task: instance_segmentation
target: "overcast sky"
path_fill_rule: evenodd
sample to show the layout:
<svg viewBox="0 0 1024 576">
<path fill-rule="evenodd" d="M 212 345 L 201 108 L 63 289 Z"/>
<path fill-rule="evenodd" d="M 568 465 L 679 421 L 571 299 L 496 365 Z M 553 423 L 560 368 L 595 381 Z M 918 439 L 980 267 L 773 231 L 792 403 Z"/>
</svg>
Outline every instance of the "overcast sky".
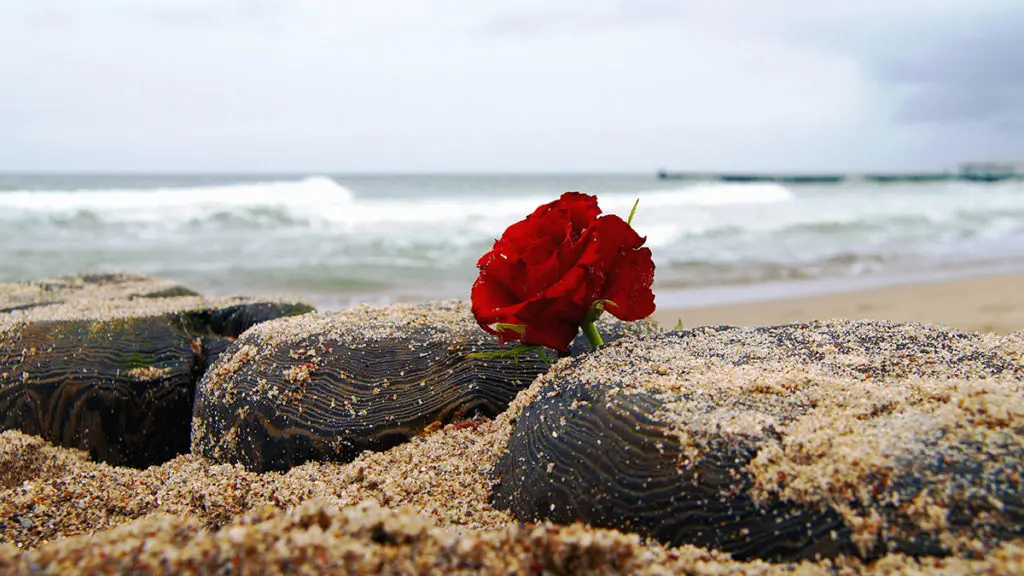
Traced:
<svg viewBox="0 0 1024 576">
<path fill-rule="evenodd" d="M 7 0 L 0 2 L 0 170 L 218 171 L 255 170 L 372 172 L 515 171 L 791 170 L 947 168 L 967 159 L 1024 161 L 1024 0 L 535 0 L 507 2 L 468 0 Z"/>
</svg>

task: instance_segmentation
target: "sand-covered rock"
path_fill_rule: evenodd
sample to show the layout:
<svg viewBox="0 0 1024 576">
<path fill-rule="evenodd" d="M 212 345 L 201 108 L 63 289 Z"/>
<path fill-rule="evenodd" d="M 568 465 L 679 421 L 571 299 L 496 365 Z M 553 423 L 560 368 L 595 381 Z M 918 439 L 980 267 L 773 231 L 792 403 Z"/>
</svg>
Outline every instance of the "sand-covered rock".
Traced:
<svg viewBox="0 0 1024 576">
<path fill-rule="evenodd" d="M 0 284 L 0 314 L 30 309 L 39 306 L 74 303 L 113 299 L 162 298 L 182 296 L 200 296 L 197 292 L 177 282 L 132 273 L 113 273 L 63 276 L 39 280 Z"/>
<path fill-rule="evenodd" d="M 137 277 L 115 277 L 123 281 L 75 283 L 70 279 L 58 285 L 62 303 L 35 302 L 0 315 L 0 431 L 13 429 L 36 435 L 55 443 L 86 450 L 93 458 L 115 464 L 142 467 L 165 461 L 189 449 L 194 386 L 207 367 L 244 329 L 269 319 L 308 312 L 311 307 L 298 303 L 232 298 L 210 300 L 195 296 L 176 296 L 180 291 L 173 285 Z"/>
<path fill-rule="evenodd" d="M 957 539 L 974 547 L 959 556 L 912 556 L 880 550 L 878 559 L 864 559 L 858 551 L 830 559 L 778 562 L 730 559 L 725 552 L 685 545 L 670 547 L 640 538 L 635 532 L 604 530 L 583 525 L 526 524 L 491 504 L 493 472 L 526 408 L 537 400 L 548 381 L 542 377 L 521 393 L 495 419 L 478 418 L 461 425 L 449 424 L 382 452 L 363 452 L 350 462 L 309 462 L 284 472 L 253 473 L 238 465 L 218 464 L 196 454 L 185 454 L 158 466 L 137 470 L 84 460 L 76 451 L 48 446 L 17 432 L 0 433 L 0 463 L 16 461 L 20 453 L 35 463 L 18 471 L 0 494 L 0 573 L 166 573 L 170 572 L 331 573 L 535 573 L 831 575 L 840 574 L 1024 574 L 1024 551 L 1020 537 Z M 910 379 L 917 388 L 942 387 L 949 380 L 979 384 L 1013 381 L 1019 364 L 999 360 L 1022 357 L 1021 339 L 972 336 L 924 326 L 838 323 L 861 345 L 831 348 L 820 327 L 794 328 L 787 339 L 772 331 L 702 329 L 685 333 L 691 367 L 678 380 L 713 381 L 722 389 L 721 404 L 761 405 L 758 395 L 788 396 L 767 384 L 783 385 L 787 374 L 811 374 L 805 393 L 794 387 L 796 398 L 813 390 L 835 400 L 841 414 L 856 405 L 852 397 L 830 394 L 828 384 L 858 378 L 888 382 L 894 394 L 904 394 Z M 850 446 L 842 440 L 862 428 L 832 428 L 832 420 L 823 420 L 817 429 L 793 428 L 781 449 L 800 449 L 806 466 L 824 463 L 811 446 L 841 463 Z M 819 485 L 785 485 L 796 491 L 792 496 L 775 496 L 779 479 L 765 474 L 763 498 L 833 498 L 862 484 L 831 487 L 834 479 L 851 476 L 845 465 L 823 471 Z M 633 361 L 617 359 L 615 350 L 645 346 L 656 338 L 611 346 L 605 351 L 615 371 L 644 378 L 667 375 L 633 370 Z M 589 359 L 562 359 L 554 367 L 560 371 Z M 726 409 L 707 412 L 729 423 Z M 946 400 L 940 395 L 909 408 Z M 994 367 L 1002 366 L 1001 375 L 985 377 Z M 894 415 L 904 410 L 898 403 L 887 409 Z M 705 407 L 712 407 L 717 396 L 709 393 Z M 860 405 L 870 417 L 875 403 Z M 900 348 L 911 353 L 899 361 Z"/>
<path fill-rule="evenodd" d="M 254 471 L 284 470 L 311 460 L 348 461 L 364 450 L 385 450 L 431 428 L 475 417 L 492 418 L 504 410 L 515 395 L 549 367 L 549 360 L 534 351 L 515 358 L 479 358 L 472 355 L 503 350 L 497 339 L 481 330 L 473 319 L 468 302 L 454 301 L 374 307 L 363 306 L 348 310 L 272 321 L 251 329 L 206 373 L 198 387 L 193 422 L 192 451 L 220 462 L 239 463 Z M 612 339 L 643 330 L 658 331 L 652 323 L 603 323 L 602 328 Z"/>
<path fill-rule="evenodd" d="M 975 556 L 1024 534 L 1024 378 L 1019 339 L 977 335 L 914 324 L 836 321 L 755 329 L 705 328 L 617 343 L 594 354 L 562 362 L 530 389 L 536 396 L 518 418 L 508 449 L 496 466 L 495 504 L 525 521 L 582 522 L 645 534 L 672 545 L 688 543 L 725 550 L 740 558 L 791 559 L 851 555 L 872 558 L 888 553 Z"/>
</svg>

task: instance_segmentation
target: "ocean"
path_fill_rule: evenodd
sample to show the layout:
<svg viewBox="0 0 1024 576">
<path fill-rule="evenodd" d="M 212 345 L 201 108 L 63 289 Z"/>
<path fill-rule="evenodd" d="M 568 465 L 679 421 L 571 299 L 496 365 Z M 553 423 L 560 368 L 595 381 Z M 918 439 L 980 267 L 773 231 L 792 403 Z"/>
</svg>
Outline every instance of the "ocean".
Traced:
<svg viewBox="0 0 1024 576">
<path fill-rule="evenodd" d="M 941 183 L 805 185 L 665 181 L 644 175 L 0 175 L 0 283 L 73 273 L 132 271 L 178 280 L 206 294 L 298 295 L 323 308 L 467 296 L 476 274 L 475 263 L 507 226 L 568 189 L 597 195 L 603 211 L 626 216 L 635 199 L 640 199 L 634 225 L 653 251 L 656 267 L 655 291 L 659 306 L 679 307 L 829 291 L 930 278 L 1024 270 L 1024 183 Z"/>
</svg>

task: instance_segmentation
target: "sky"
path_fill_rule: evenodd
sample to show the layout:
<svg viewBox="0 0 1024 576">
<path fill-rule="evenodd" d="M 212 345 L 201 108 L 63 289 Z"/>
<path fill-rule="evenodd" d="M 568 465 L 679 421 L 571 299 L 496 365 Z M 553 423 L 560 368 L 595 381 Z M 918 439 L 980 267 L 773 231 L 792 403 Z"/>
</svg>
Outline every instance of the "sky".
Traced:
<svg viewBox="0 0 1024 576">
<path fill-rule="evenodd" d="M 1013 37 L 1024 28 L 1024 1 L 1012 0 L 525 0 L 510 2 L 464 0 L 11 0 L 0 3 L 0 171 L 593 172 L 676 170 L 896 170 L 953 168 L 964 160 L 1024 161 L 1024 51 Z"/>
</svg>

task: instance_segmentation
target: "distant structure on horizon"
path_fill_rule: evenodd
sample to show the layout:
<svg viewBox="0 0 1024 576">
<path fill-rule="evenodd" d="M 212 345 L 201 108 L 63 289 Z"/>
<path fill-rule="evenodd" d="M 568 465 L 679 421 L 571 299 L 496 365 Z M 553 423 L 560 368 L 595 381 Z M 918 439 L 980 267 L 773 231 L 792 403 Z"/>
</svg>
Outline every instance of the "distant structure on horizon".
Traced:
<svg viewBox="0 0 1024 576">
<path fill-rule="evenodd" d="M 797 184 L 836 184 L 848 181 L 862 181 L 880 183 L 920 183 L 946 181 L 997 182 L 1009 180 L 1024 180 L 1024 166 L 1010 163 L 982 162 L 962 163 L 957 172 L 882 173 L 848 174 L 780 174 L 758 173 L 707 173 L 658 171 L 658 178 L 668 180 L 695 180 L 729 182 L 736 183 L 767 182 Z"/>
</svg>

